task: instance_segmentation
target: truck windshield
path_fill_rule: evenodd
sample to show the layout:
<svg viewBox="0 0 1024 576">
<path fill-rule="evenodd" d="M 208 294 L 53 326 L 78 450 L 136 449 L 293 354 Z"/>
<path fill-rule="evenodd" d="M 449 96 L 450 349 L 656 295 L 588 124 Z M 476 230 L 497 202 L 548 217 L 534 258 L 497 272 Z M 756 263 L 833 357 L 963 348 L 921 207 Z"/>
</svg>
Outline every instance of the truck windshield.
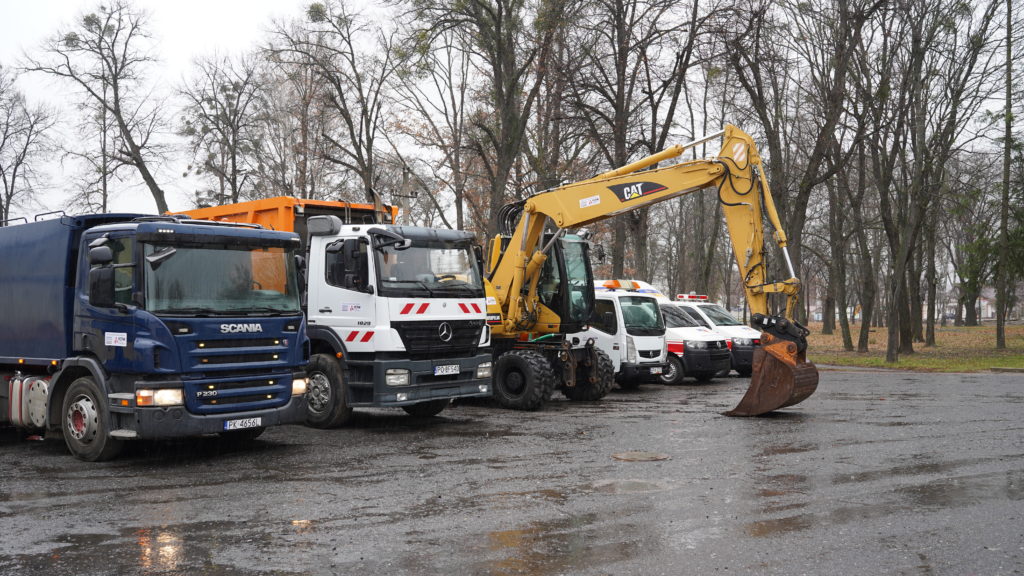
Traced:
<svg viewBox="0 0 1024 576">
<path fill-rule="evenodd" d="M 397 297 L 480 298 L 484 297 L 483 285 L 476 259 L 468 244 L 460 242 L 414 240 L 411 247 L 398 251 L 392 245 L 373 250 L 379 281 L 379 291 L 382 296 Z"/>
<path fill-rule="evenodd" d="M 708 305 L 701 305 L 700 310 L 716 325 L 723 326 L 743 325 L 739 321 L 726 310 L 720 306 L 715 304 Z"/>
<path fill-rule="evenodd" d="M 144 244 L 145 308 L 155 314 L 174 315 L 292 315 L 301 313 L 292 250 L 276 247 L 223 246 Z"/>
<path fill-rule="evenodd" d="M 700 327 L 700 324 L 695 321 L 679 307 L 671 304 L 665 304 L 660 307 L 663 313 L 665 322 L 667 328 L 679 328 Z"/>
<path fill-rule="evenodd" d="M 652 298 L 636 296 L 624 296 L 619 299 L 627 334 L 641 336 L 656 336 L 665 334 L 665 325 L 656 300 Z"/>
</svg>

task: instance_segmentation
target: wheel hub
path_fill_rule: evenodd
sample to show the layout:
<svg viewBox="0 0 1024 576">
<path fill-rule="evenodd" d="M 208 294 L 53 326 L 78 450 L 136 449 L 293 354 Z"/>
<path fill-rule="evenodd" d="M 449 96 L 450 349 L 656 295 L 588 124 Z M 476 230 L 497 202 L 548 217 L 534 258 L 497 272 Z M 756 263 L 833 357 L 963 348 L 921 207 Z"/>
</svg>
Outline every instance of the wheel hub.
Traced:
<svg viewBox="0 0 1024 576">
<path fill-rule="evenodd" d="M 522 392 L 525 387 L 526 379 L 524 375 L 517 371 L 512 371 L 506 376 L 505 383 L 506 389 L 513 394 L 518 394 Z"/>
<path fill-rule="evenodd" d="M 68 424 L 67 429 L 75 440 L 86 442 L 91 441 L 95 436 L 97 432 L 98 413 L 95 405 L 89 397 L 85 396 L 80 396 L 70 405 L 66 416 Z"/>
<path fill-rule="evenodd" d="M 325 374 L 321 373 L 314 373 L 309 380 L 309 386 L 307 392 L 307 402 L 310 409 L 315 412 L 322 412 L 330 406 L 330 402 L 331 388 L 329 380 Z"/>
</svg>

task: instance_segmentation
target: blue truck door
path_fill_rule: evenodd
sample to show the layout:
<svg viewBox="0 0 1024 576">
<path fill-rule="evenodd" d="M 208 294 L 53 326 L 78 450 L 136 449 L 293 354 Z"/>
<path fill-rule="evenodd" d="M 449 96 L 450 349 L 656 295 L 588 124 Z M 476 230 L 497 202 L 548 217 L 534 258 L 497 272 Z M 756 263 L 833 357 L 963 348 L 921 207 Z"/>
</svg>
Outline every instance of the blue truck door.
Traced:
<svg viewBox="0 0 1024 576">
<path fill-rule="evenodd" d="M 96 236 L 86 235 L 79 261 L 79 285 L 78 296 L 80 304 L 76 325 L 75 348 L 95 354 L 108 370 L 114 372 L 137 372 L 143 369 L 134 347 L 135 335 L 134 315 L 119 307 L 108 308 L 93 306 L 89 301 L 89 280 L 88 245 Z M 129 235 L 111 235 L 108 244 L 112 249 L 115 284 L 114 300 L 117 305 L 135 306 L 132 296 L 139 274 L 135 262 L 136 241 Z"/>
</svg>

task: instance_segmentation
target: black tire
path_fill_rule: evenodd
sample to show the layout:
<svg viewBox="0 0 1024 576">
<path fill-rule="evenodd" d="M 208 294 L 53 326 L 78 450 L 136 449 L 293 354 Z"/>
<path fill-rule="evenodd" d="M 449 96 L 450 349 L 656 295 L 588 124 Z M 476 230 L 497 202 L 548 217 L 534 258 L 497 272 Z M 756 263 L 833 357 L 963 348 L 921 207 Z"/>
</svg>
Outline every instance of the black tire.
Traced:
<svg viewBox="0 0 1024 576">
<path fill-rule="evenodd" d="M 614 384 L 614 367 L 610 358 L 603 350 L 595 349 L 597 362 L 591 366 L 585 366 L 582 362 L 577 364 L 576 371 L 576 385 L 572 387 L 562 386 L 562 393 L 572 401 L 596 401 L 608 394 Z M 592 383 L 591 379 L 592 375 L 596 376 Z"/>
<path fill-rule="evenodd" d="M 699 383 L 706 383 L 711 381 L 715 376 L 716 372 L 698 372 L 693 374 L 693 375 Z"/>
<path fill-rule="evenodd" d="M 503 407 L 519 410 L 536 410 L 542 407 L 549 399 L 555 388 L 556 376 L 550 364 L 542 354 L 533 350 L 513 350 L 500 355 L 495 364 L 493 396 Z"/>
<path fill-rule="evenodd" d="M 266 431 L 266 427 L 257 427 L 251 428 L 221 432 L 218 433 L 221 438 L 233 442 L 244 443 L 252 441 L 259 437 Z"/>
<path fill-rule="evenodd" d="M 110 460 L 118 455 L 122 449 L 124 442 L 109 435 L 111 430 L 106 397 L 91 377 L 80 377 L 73 381 L 66 392 L 62 406 L 61 427 L 68 450 L 78 459 L 93 462 Z"/>
<path fill-rule="evenodd" d="M 667 356 L 667 365 L 660 376 L 659 381 L 665 385 L 677 385 L 682 382 L 685 374 L 685 369 L 682 362 L 676 354 L 670 352 Z"/>
<path fill-rule="evenodd" d="M 449 399 L 436 400 L 418 403 L 412 405 L 402 406 L 402 409 L 411 416 L 421 418 L 433 417 L 442 412 L 450 403 Z"/>
<path fill-rule="evenodd" d="M 315 354 L 311 358 L 306 370 L 309 381 L 306 397 L 307 401 L 306 424 L 311 427 L 323 429 L 338 427 L 351 420 L 352 409 L 347 403 L 347 388 L 340 365 L 332 356 L 325 354 Z"/>
</svg>

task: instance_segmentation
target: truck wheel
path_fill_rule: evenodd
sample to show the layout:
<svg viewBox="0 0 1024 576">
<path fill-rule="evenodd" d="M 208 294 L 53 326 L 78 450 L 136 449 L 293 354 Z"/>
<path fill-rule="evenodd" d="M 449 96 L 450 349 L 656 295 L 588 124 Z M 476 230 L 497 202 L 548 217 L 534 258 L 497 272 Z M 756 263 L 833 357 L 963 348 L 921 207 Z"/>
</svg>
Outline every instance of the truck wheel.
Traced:
<svg viewBox="0 0 1024 576">
<path fill-rule="evenodd" d="M 449 399 L 424 402 L 406 406 L 402 406 L 404 411 L 411 416 L 419 418 L 425 418 L 435 416 L 444 410 L 450 403 Z"/>
<path fill-rule="evenodd" d="M 619 377 L 614 380 L 618 385 L 620 389 L 625 390 L 635 390 L 639 389 L 641 383 L 635 379 L 627 379 Z"/>
<path fill-rule="evenodd" d="M 667 365 L 659 379 L 662 384 L 669 385 L 676 385 L 683 381 L 684 373 L 684 368 L 680 359 L 673 353 L 668 353 Z"/>
<path fill-rule="evenodd" d="M 595 349 L 597 363 L 588 367 L 579 362 L 576 369 L 576 385 L 572 387 L 563 387 L 562 392 L 568 399 L 576 401 L 594 401 L 603 398 L 611 389 L 614 383 L 614 367 L 610 358 L 603 350 Z M 596 375 L 595 381 L 591 383 L 590 378 L 592 374 Z"/>
<path fill-rule="evenodd" d="M 254 440 L 260 436 L 265 432 L 266 427 L 258 427 L 254 428 L 251 428 L 221 432 L 218 433 L 221 438 L 227 441 L 232 442 L 244 443 Z"/>
<path fill-rule="evenodd" d="M 751 376 L 752 372 L 752 367 L 748 367 L 744 368 L 737 368 L 736 370 L 739 376 L 745 378 Z"/>
<path fill-rule="evenodd" d="M 72 454 L 79 459 L 92 462 L 109 460 L 117 456 L 123 447 L 123 441 L 109 436 L 110 431 L 109 414 L 106 410 L 106 398 L 91 377 L 80 377 L 72 382 L 64 397 L 61 426 L 66 445 Z"/>
<path fill-rule="evenodd" d="M 711 381 L 715 376 L 716 372 L 698 372 L 693 374 L 693 375 L 699 383 L 706 383 Z"/>
<path fill-rule="evenodd" d="M 306 370 L 309 381 L 307 393 L 307 407 L 306 424 L 311 427 L 324 429 L 338 427 L 348 422 L 351 417 L 352 410 L 347 403 L 347 387 L 345 383 L 340 365 L 332 356 L 325 354 L 315 354 L 311 358 Z"/>
<path fill-rule="evenodd" d="M 549 399 L 555 387 L 556 376 L 550 364 L 542 354 L 533 350 L 512 350 L 499 357 L 495 363 L 494 386 L 493 395 L 503 407 L 520 410 L 537 410 Z"/>
</svg>

